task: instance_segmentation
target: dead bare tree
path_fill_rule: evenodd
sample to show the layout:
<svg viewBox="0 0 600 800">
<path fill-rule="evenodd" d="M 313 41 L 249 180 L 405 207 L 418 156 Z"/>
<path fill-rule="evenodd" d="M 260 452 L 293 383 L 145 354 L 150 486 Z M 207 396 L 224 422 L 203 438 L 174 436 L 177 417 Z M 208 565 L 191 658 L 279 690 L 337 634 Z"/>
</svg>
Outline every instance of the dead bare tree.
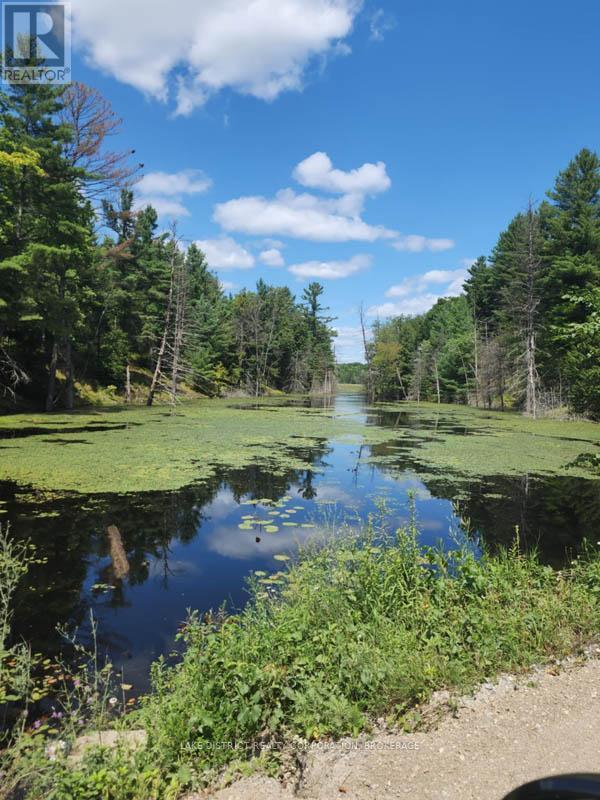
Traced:
<svg viewBox="0 0 600 800">
<path fill-rule="evenodd" d="M 408 401 L 409 397 L 402 377 L 401 371 L 399 366 L 396 366 L 396 372 L 399 384 L 405 401 Z"/>
<path fill-rule="evenodd" d="M 413 370 L 411 382 L 411 397 L 420 403 L 423 385 L 423 382 L 427 374 L 429 359 L 429 354 L 426 349 L 422 345 L 417 351 L 413 363 Z"/>
<path fill-rule="evenodd" d="M 433 362 L 435 381 L 436 386 L 437 404 L 440 405 L 441 403 L 441 395 L 440 382 L 437 353 L 433 353 Z"/>
<path fill-rule="evenodd" d="M 135 150 L 115 151 L 106 148 L 107 140 L 119 132 L 123 121 L 115 114 L 109 101 L 96 89 L 79 82 L 72 82 L 66 89 L 61 98 L 63 106 L 60 113 L 60 121 L 72 131 L 71 139 L 65 145 L 65 155 L 70 163 L 84 172 L 87 178 L 83 182 L 83 188 L 89 198 L 95 198 L 132 183 L 143 167 L 143 164 L 132 164 L 129 159 L 135 154 Z"/>
<path fill-rule="evenodd" d="M 367 384 L 366 388 L 369 399 L 373 399 L 375 392 L 375 380 L 372 348 L 371 348 L 367 339 L 365 318 L 364 305 L 362 302 L 359 308 L 359 314 L 362 336 L 365 360 L 367 367 Z"/>
<path fill-rule="evenodd" d="M 513 321 L 513 346 L 515 367 L 511 376 L 515 391 L 525 392 L 525 413 L 535 418 L 538 412 L 539 376 L 537 366 L 537 341 L 540 323 L 539 314 L 540 296 L 539 281 L 543 263 L 541 256 L 541 236 L 539 215 L 529 200 L 527 211 L 519 216 L 513 249 L 507 253 L 513 263 L 513 276 L 504 293 L 505 316 Z"/>
<path fill-rule="evenodd" d="M 185 259 L 181 257 L 176 260 L 174 282 L 174 325 L 171 364 L 171 394 L 173 406 L 177 399 L 179 381 L 183 370 L 182 358 L 184 341 L 186 337 L 186 316 L 188 300 L 189 281 L 186 266 Z"/>
<path fill-rule="evenodd" d="M 155 366 L 147 400 L 147 406 L 151 406 L 163 374 L 164 363 L 167 350 L 168 338 L 171 332 L 173 311 L 173 304 L 175 280 L 176 261 L 178 256 L 178 249 L 173 246 L 171 254 L 170 284 L 165 313 L 163 331 L 156 357 Z"/>
<path fill-rule="evenodd" d="M 20 366 L 10 351 L 10 345 L 8 341 L 4 340 L 0 340 L 0 391 L 5 397 L 16 398 L 16 390 L 19 385 L 29 383 L 30 379 L 27 373 Z"/>
<path fill-rule="evenodd" d="M 537 397 L 539 382 L 536 356 L 538 307 L 540 303 L 540 298 L 537 290 L 538 278 L 541 266 L 541 260 L 537 253 L 536 240 L 539 235 L 539 220 L 530 200 L 527 212 L 527 251 L 525 265 L 523 306 L 522 304 L 525 338 L 526 388 L 526 412 L 533 417 L 537 417 Z"/>
<path fill-rule="evenodd" d="M 188 355 L 193 348 L 199 346 L 201 335 L 191 322 L 189 313 L 190 273 L 187 260 L 182 251 L 176 229 L 175 223 L 172 228 L 168 245 L 170 252 L 170 280 L 162 333 L 156 356 L 152 380 L 146 404 L 151 406 L 158 389 L 168 393 L 172 407 L 175 408 L 180 392 L 180 386 L 185 378 L 190 378 L 190 383 L 197 382 L 199 376 L 191 364 Z"/>
</svg>

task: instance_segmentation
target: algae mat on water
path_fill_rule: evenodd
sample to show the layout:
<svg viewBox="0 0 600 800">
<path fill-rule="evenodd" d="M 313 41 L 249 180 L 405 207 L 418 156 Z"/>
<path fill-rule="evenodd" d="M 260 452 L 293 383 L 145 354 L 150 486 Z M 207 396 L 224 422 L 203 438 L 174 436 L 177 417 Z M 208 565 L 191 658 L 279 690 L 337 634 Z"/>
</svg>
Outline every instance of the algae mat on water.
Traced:
<svg viewBox="0 0 600 800">
<path fill-rule="evenodd" d="M 402 465 L 408 453 L 410 464 L 422 477 L 447 474 L 457 479 L 501 475 L 557 475 L 598 479 L 600 475 L 598 467 L 600 456 L 600 424 L 583 420 L 533 419 L 511 412 L 496 412 L 461 406 L 401 403 L 397 404 L 379 404 L 376 408 L 382 423 L 395 431 L 382 445 L 374 446 L 367 460 L 390 469 Z"/>
<path fill-rule="evenodd" d="M 326 439 L 360 434 L 362 428 L 351 421 L 334 420 L 324 411 L 301 411 L 295 408 L 272 405 L 244 410 L 228 402 L 207 400 L 181 404 L 174 413 L 163 407 L 100 410 L 86 413 L 21 415 L 0 418 L 0 479 L 53 491 L 89 493 L 117 493 L 176 489 L 211 477 L 220 468 L 242 468 L 252 464 L 264 464 L 273 474 L 308 467 L 301 450 Z"/>
<path fill-rule="evenodd" d="M 366 425 L 352 413 L 340 414 L 331 409 L 309 409 L 266 402 L 247 408 L 242 402 L 207 400 L 181 404 L 175 414 L 165 407 L 98 410 L 68 414 L 15 415 L 0 418 L 0 479 L 57 492 L 104 493 L 178 489 L 209 478 L 220 468 L 242 468 L 256 463 L 275 473 L 311 467 L 302 450 L 327 440 L 371 445 L 369 459 L 387 469 L 415 468 L 420 474 L 446 473 L 467 478 L 498 474 L 546 474 L 594 477 L 594 471 L 582 459 L 600 453 L 600 426 L 593 423 L 527 419 L 515 414 L 497 414 L 451 406 L 381 405 L 372 410 L 381 415 L 380 424 Z"/>
</svg>

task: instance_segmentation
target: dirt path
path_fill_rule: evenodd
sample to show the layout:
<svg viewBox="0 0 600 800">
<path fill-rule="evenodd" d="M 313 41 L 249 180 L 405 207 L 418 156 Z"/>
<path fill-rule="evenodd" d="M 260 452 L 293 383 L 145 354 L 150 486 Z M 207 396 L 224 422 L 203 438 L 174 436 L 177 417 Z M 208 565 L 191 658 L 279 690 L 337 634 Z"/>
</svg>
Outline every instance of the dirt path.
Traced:
<svg viewBox="0 0 600 800">
<path fill-rule="evenodd" d="M 335 797 L 356 800 L 407 797 L 423 800 L 499 800 L 516 785 L 547 775 L 568 772 L 600 772 L 600 659 L 569 667 L 555 675 L 547 669 L 519 682 L 506 678 L 495 685 L 484 686 L 474 698 L 463 699 L 455 716 L 447 715 L 432 732 L 406 735 L 380 735 L 371 740 L 363 739 L 338 743 L 329 750 L 313 750 L 308 755 L 305 768 L 297 786 L 284 787 L 274 780 L 259 778 L 246 779 L 212 796 L 217 800 L 284 800 L 301 797 L 307 800 L 330 800 Z"/>
</svg>

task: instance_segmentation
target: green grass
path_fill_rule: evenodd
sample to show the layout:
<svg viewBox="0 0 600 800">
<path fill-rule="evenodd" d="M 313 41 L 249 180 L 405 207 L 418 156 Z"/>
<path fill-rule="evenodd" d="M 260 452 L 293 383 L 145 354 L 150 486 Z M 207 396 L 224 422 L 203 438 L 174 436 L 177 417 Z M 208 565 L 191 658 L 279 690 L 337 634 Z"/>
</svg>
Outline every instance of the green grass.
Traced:
<svg viewBox="0 0 600 800">
<path fill-rule="evenodd" d="M 516 548 L 477 560 L 465 550 L 447 554 L 418 548 L 414 529 L 401 531 L 385 547 L 374 546 L 372 530 L 355 539 L 340 539 L 306 553 L 286 571 L 254 583 L 252 600 L 240 616 L 202 622 L 193 615 L 185 631 L 186 650 L 181 664 L 171 669 L 158 662 L 153 671 L 153 691 L 146 701 L 141 717 L 149 733 L 151 758 L 166 771 L 185 765 L 201 784 L 231 762 L 249 759 L 266 743 L 286 741 L 295 735 L 311 740 L 353 734 L 369 729 L 372 718 L 388 714 L 401 725 L 414 716 L 414 712 L 436 689 L 465 690 L 504 671 L 519 671 L 539 662 L 575 652 L 600 631 L 600 553 L 591 551 L 560 574 L 540 564 L 533 555 L 521 555 Z M 215 745 L 230 742 L 234 749 Z"/>
<path fill-rule="evenodd" d="M 68 414 L 24 414 L 0 417 L 0 431 L 35 427 L 48 430 L 48 434 L 0 440 L 0 478 L 55 492 L 104 493 L 177 489 L 212 476 L 218 468 L 239 468 L 258 463 L 274 473 L 309 467 L 298 448 L 326 440 L 349 441 L 374 445 L 373 461 L 394 467 L 405 452 L 422 474 L 447 472 L 459 477 L 530 473 L 592 477 L 598 473 L 594 458 L 600 444 L 600 424 L 546 420 L 534 421 L 512 413 L 503 414 L 453 406 L 381 405 L 386 412 L 410 412 L 414 426 L 410 428 L 365 426 L 352 414 L 338 415 L 331 409 L 311 409 L 288 407 L 273 399 L 264 399 L 252 410 L 240 410 L 247 400 L 204 400 L 182 403 L 173 416 L 167 407 L 106 409 Z M 469 430 L 470 435 L 457 435 L 448 428 L 448 424 Z M 98 430 L 76 430 L 96 425 Z"/>
</svg>

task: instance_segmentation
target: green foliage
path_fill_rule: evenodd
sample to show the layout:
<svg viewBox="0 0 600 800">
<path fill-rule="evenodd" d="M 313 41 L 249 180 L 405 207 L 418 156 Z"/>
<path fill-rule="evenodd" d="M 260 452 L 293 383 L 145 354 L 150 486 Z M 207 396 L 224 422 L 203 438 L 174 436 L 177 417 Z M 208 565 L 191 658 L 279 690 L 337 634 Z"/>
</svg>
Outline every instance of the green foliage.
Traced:
<svg viewBox="0 0 600 800">
<path fill-rule="evenodd" d="M 337 364 L 336 369 L 336 374 L 338 382 L 342 384 L 350 384 L 357 385 L 361 384 L 365 381 L 366 369 L 365 365 L 360 362 L 353 362 L 349 363 L 345 363 Z"/>
<path fill-rule="evenodd" d="M 133 754 L 124 748 L 118 748 L 114 751 L 103 748 L 94 748 L 76 767 L 66 764 L 62 758 L 49 768 L 46 762 L 46 768 L 39 777 L 31 782 L 28 788 L 28 796 L 34 800 L 38 798 L 49 800 L 133 800 L 173 800 L 180 795 L 178 782 L 172 779 L 169 786 L 162 778 L 159 769 L 151 764 L 145 756 Z"/>
<path fill-rule="evenodd" d="M 511 405 L 535 410 L 540 404 L 551 411 L 569 401 L 573 411 L 595 418 L 599 417 L 600 351 L 596 328 L 600 276 L 600 158 L 584 148 L 558 176 L 553 190 L 539 209 L 517 214 L 501 234 L 489 257 L 480 256 L 469 269 L 462 297 L 439 300 L 431 310 L 414 318 L 400 317 L 375 326 L 372 353 L 376 396 L 384 399 L 441 400 L 505 407 Z"/>
<path fill-rule="evenodd" d="M 429 400 L 437 397 L 438 383 L 440 392 L 440 402 L 463 402 L 467 399 L 472 379 L 472 354 L 474 338 L 474 324 L 467 300 L 464 296 L 440 299 L 430 311 L 416 318 L 400 317 L 376 326 L 372 361 L 376 377 L 376 396 L 386 399 L 410 399 Z"/>
<path fill-rule="evenodd" d="M 360 538 L 343 537 L 305 553 L 265 591 L 262 583 L 253 582 L 253 598 L 245 611 L 236 617 L 190 618 L 183 635 L 187 647 L 182 662 L 174 668 L 158 661 L 153 670 L 153 693 L 146 698 L 141 714 L 149 734 L 149 746 L 162 770 L 172 770 L 185 762 L 203 780 L 234 759 L 250 758 L 266 746 L 297 735 L 308 740 L 358 734 L 376 715 L 391 714 L 401 721 L 406 713 L 441 688 L 462 691 L 505 670 L 519 670 L 578 649 L 597 633 L 600 616 L 600 560 L 597 550 L 590 551 L 562 574 L 540 564 L 534 555 L 521 555 L 517 547 L 478 559 L 465 547 L 449 553 L 419 546 L 413 524 L 392 536 L 369 528 Z M 230 746 L 215 747 L 217 741 Z"/>
<path fill-rule="evenodd" d="M 0 526 L 0 706 L 6 714 L 6 704 L 10 702 L 22 702 L 27 703 L 34 688 L 31 672 L 34 660 L 26 646 L 20 642 L 15 643 L 11 641 L 12 601 L 19 582 L 27 571 L 29 564 L 35 561 L 34 553 L 26 543 L 14 542 L 11 538 L 8 526 Z M 5 732 L 0 737 L 0 745 L 4 744 Z"/>
<path fill-rule="evenodd" d="M 556 336 L 558 340 L 565 343 L 564 370 L 569 380 L 571 401 L 575 410 L 588 415 L 600 421 L 600 287 L 596 287 L 578 294 L 568 294 L 564 299 L 566 305 L 572 309 L 571 317 L 579 317 L 580 321 L 573 321 L 558 329 Z"/>
<path fill-rule="evenodd" d="M 333 368 L 332 332 L 321 304 L 323 286 L 311 283 L 298 303 L 288 289 L 258 284 L 256 290 L 234 298 L 225 296 L 203 253 L 192 243 L 185 253 L 175 235 L 159 232 L 157 211 L 152 207 L 138 208 L 132 188 L 117 185 L 107 188 L 121 189 L 116 203 L 100 195 L 101 216 L 87 200 L 86 189 L 97 184 L 98 174 L 88 174 L 70 157 L 81 133 L 63 123 L 67 95 L 61 87 L 31 85 L 0 91 L 0 392 L 13 398 L 17 390 L 31 403 L 52 410 L 60 407 L 73 408 L 76 393 L 81 404 L 90 398 L 77 391 L 76 382 L 100 389 L 108 384 L 123 393 L 132 369 L 154 371 L 165 330 L 173 323 L 173 292 L 180 289 L 178 323 L 181 334 L 178 357 L 181 379 L 200 393 L 214 395 L 242 389 L 258 395 L 274 390 L 310 391 L 322 387 Z M 109 233 L 98 243 L 95 231 L 104 224 Z M 166 350 L 172 354 L 173 341 L 166 341 Z M 180 287 L 174 276 L 183 275 Z M 170 376 L 170 386 L 178 382 Z"/>
</svg>

